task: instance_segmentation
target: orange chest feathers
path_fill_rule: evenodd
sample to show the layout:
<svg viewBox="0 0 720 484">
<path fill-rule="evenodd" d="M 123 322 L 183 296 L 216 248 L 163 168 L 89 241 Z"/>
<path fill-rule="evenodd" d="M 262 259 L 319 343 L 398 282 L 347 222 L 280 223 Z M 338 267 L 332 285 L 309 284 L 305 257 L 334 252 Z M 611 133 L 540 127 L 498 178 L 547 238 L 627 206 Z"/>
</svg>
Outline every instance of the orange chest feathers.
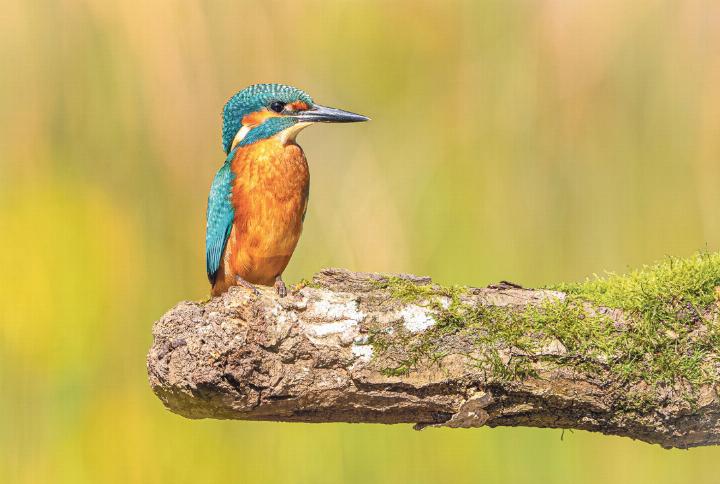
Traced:
<svg viewBox="0 0 720 484">
<path fill-rule="evenodd" d="M 232 191 L 232 201 L 235 212 L 234 223 L 230 241 L 231 261 L 234 271 L 250 281 L 268 281 L 283 270 L 289 260 L 301 234 L 303 217 L 307 206 L 309 183 L 309 172 L 307 162 L 302 149 L 294 143 L 284 145 L 276 139 L 269 139 L 239 149 L 232 163 L 232 170 L 235 175 Z"/>
</svg>

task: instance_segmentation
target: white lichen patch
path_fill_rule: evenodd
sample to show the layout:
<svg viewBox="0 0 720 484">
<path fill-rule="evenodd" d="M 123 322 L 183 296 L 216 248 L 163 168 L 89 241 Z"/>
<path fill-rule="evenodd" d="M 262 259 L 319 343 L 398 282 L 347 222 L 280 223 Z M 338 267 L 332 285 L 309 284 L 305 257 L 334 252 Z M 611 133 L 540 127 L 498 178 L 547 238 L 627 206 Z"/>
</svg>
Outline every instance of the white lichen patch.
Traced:
<svg viewBox="0 0 720 484">
<path fill-rule="evenodd" d="M 353 300 L 341 300 L 321 299 L 309 306 L 306 315 L 310 318 L 316 318 L 324 320 L 337 320 L 350 319 L 358 322 L 365 318 L 365 313 L 358 309 L 357 301 Z"/>
<path fill-rule="evenodd" d="M 352 320 L 346 320 L 329 323 L 319 324 L 310 324 L 306 326 L 308 332 L 317 337 L 323 337 L 335 334 L 342 334 L 346 332 L 351 331 L 356 328 L 359 322 Z"/>
<path fill-rule="evenodd" d="M 366 362 L 370 361 L 373 355 L 373 349 L 371 345 L 364 345 L 352 344 L 352 353 L 354 357 L 356 357 L 359 361 Z"/>
<path fill-rule="evenodd" d="M 295 323 L 298 319 L 295 313 L 286 311 L 284 307 L 279 304 L 275 304 L 270 311 L 270 313 L 275 319 L 276 324 L 278 328 L 284 328 Z"/>
<path fill-rule="evenodd" d="M 355 338 L 353 342 L 356 345 L 365 345 L 369 344 L 370 339 L 369 335 L 365 334 L 366 335 L 360 335 Z"/>
<path fill-rule="evenodd" d="M 448 297 L 443 296 L 438 298 L 438 304 L 444 309 L 449 309 L 449 308 L 451 304 L 451 299 Z"/>
<path fill-rule="evenodd" d="M 404 327 L 409 331 L 414 333 L 423 331 L 436 324 L 436 320 L 431 316 L 428 310 L 416 305 L 409 305 L 402 309 L 399 314 L 403 321 Z"/>
<path fill-rule="evenodd" d="M 265 326 L 265 331 L 268 337 L 268 341 L 274 344 L 286 338 L 292 330 L 298 319 L 296 314 L 285 310 L 281 304 L 275 303 L 269 308 L 268 313 L 271 318 Z"/>
<path fill-rule="evenodd" d="M 311 302 L 301 316 L 301 324 L 312 341 L 317 344 L 331 344 L 338 341 L 343 345 L 350 345 L 359 334 L 359 326 L 366 316 L 364 312 L 360 311 L 356 299 L 345 296 L 336 296 L 327 299 L 323 299 Z"/>
</svg>

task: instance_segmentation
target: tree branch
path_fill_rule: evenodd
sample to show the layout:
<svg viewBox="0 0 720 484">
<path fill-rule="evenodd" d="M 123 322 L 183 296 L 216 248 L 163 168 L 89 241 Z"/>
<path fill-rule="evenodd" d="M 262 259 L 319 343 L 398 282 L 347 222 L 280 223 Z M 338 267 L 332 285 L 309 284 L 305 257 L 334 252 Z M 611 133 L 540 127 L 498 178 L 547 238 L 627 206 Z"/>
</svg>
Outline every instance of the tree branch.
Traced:
<svg viewBox="0 0 720 484">
<path fill-rule="evenodd" d="M 239 287 L 205 303 L 182 302 L 154 324 L 154 342 L 147 359 L 151 387 L 169 410 L 189 418 L 206 418 L 317 422 L 415 423 L 417 427 L 525 426 L 580 429 L 630 437 L 666 447 L 688 447 L 720 443 L 720 402 L 715 388 L 719 375 L 715 304 L 691 308 L 682 296 L 666 299 L 651 293 L 643 303 L 652 304 L 656 300 L 665 313 L 612 309 L 590 302 L 579 290 L 527 290 L 506 282 L 486 288 L 441 288 L 426 278 L 358 273 L 329 268 L 314 276 L 313 282 L 280 299 L 268 288 L 258 297 Z"/>
</svg>

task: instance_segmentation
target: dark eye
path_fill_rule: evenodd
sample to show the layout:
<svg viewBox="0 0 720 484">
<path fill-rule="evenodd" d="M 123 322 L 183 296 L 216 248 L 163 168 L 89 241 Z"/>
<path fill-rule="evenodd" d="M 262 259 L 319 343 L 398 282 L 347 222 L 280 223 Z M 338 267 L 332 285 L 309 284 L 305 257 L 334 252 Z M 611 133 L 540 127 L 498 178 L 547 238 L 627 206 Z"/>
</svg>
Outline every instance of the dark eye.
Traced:
<svg viewBox="0 0 720 484">
<path fill-rule="evenodd" d="M 277 113 L 281 113 L 284 109 L 285 107 L 285 103 L 279 101 L 275 101 L 270 104 L 270 109 L 275 112 Z"/>
</svg>

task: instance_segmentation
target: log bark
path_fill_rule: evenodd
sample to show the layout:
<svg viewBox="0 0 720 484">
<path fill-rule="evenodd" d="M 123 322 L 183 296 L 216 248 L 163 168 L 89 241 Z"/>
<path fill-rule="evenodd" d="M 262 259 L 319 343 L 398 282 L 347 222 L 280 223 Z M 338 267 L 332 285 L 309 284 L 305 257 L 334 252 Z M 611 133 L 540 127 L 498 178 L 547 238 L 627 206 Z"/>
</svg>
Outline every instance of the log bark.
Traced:
<svg viewBox="0 0 720 484">
<path fill-rule="evenodd" d="M 506 282 L 486 288 L 469 288 L 457 296 L 434 288 L 429 279 L 407 275 L 391 276 L 327 269 L 316 275 L 310 285 L 291 291 L 286 298 L 278 298 L 273 289 L 263 289 L 259 297 L 240 287 L 204 303 L 182 302 L 155 323 L 147 364 L 151 387 L 169 410 L 189 418 L 203 418 L 315 422 L 415 423 L 417 429 L 428 427 L 524 426 L 579 429 L 629 437 L 665 447 L 685 448 L 720 443 L 720 401 L 713 384 L 694 386 L 681 381 L 653 391 L 653 398 L 638 403 L 627 396 L 640 394 L 650 386 L 644 381 L 628 381 L 609 369 L 602 357 L 574 354 L 560 338 L 534 334 L 539 343 L 527 349 L 475 337 L 481 329 L 456 330 L 440 317 L 448 307 L 460 303 L 465 314 L 472 309 L 493 308 L 492 318 L 565 299 L 563 292 L 525 289 Z M 632 315 L 587 304 L 587 311 L 605 314 L 621 328 L 634 324 Z M 427 289 L 414 299 L 399 296 L 388 280 Z M 511 367 L 518 359 L 526 363 L 516 374 L 496 370 Z M 578 361 L 596 358 L 592 365 L 578 365 Z"/>
</svg>

